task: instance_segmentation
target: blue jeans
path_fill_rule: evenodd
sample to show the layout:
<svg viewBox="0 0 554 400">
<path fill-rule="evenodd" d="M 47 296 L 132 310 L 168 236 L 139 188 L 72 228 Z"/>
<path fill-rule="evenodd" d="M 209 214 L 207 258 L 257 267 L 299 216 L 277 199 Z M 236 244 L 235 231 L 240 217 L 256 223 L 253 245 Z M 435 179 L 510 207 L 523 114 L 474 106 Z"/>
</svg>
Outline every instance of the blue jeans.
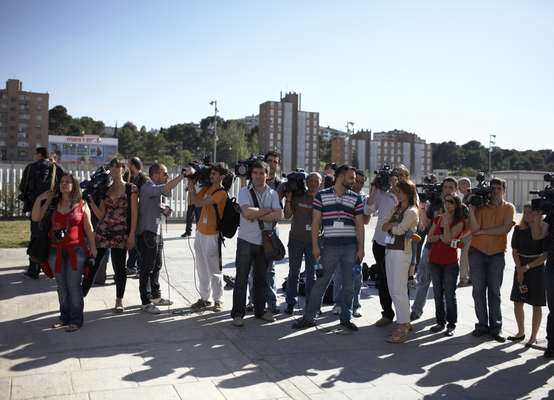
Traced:
<svg viewBox="0 0 554 400">
<path fill-rule="evenodd" d="M 85 257 L 84 250 L 80 247 L 75 247 L 75 251 L 77 258 L 76 270 L 73 270 L 67 253 L 64 249 L 62 253 L 61 268 L 60 272 L 54 272 L 56 282 L 60 308 L 60 320 L 65 324 L 73 324 L 81 327 L 83 324 L 83 314 L 84 304 L 82 286 L 82 280 Z M 49 264 L 53 269 L 56 264 L 56 251 L 51 248 L 49 259 Z"/>
<path fill-rule="evenodd" d="M 273 260 L 267 260 L 267 264 L 266 279 L 267 283 L 266 300 L 268 308 L 271 310 L 275 309 L 277 306 L 277 290 L 275 284 L 275 264 Z"/>
<path fill-rule="evenodd" d="M 341 322 L 349 321 L 351 318 L 353 291 L 352 269 L 356 261 L 357 244 L 337 245 L 333 245 L 325 244 L 321 251 L 321 258 L 320 262 L 323 269 L 323 276 L 317 279 L 312 289 L 308 303 L 304 313 L 304 319 L 308 321 L 314 321 L 315 317 L 321 306 L 324 294 L 336 270 L 342 272 L 341 305 L 341 313 L 340 318 Z"/>
<path fill-rule="evenodd" d="M 478 322 L 475 326 L 476 329 L 484 332 L 488 332 L 493 335 L 500 333 L 502 327 L 501 302 L 501 296 L 500 289 L 502 284 L 505 265 L 504 253 L 500 253 L 493 255 L 487 255 L 474 248 L 470 248 L 469 253 L 469 259 L 470 269 L 473 285 L 473 289 L 472 293 L 475 305 L 475 310 Z"/>
<path fill-rule="evenodd" d="M 554 264 L 550 264 L 546 266 L 545 273 L 545 282 L 547 298 L 547 301 L 549 312 L 547 319 L 547 325 L 546 329 L 547 333 L 548 348 L 550 351 L 554 351 Z"/>
<path fill-rule="evenodd" d="M 361 264 L 354 264 L 352 271 L 353 285 L 353 310 L 361 308 L 360 299 L 360 295 L 362 284 L 363 277 L 362 274 L 362 268 Z M 341 306 L 341 294 L 340 290 L 342 287 L 342 275 L 340 271 L 336 271 L 333 277 L 334 286 L 333 287 L 333 300 L 336 306 Z"/>
<path fill-rule="evenodd" d="M 312 252 L 312 246 L 311 242 L 305 242 L 293 239 L 289 239 L 288 247 L 289 259 L 289 271 L 286 289 L 286 300 L 287 304 L 294 305 L 297 303 L 298 287 L 298 281 L 303 257 L 305 260 L 305 295 L 306 303 L 308 302 L 311 291 L 315 281 L 315 274 L 314 267 L 315 261 Z"/>
<path fill-rule="evenodd" d="M 237 244 L 235 265 L 236 269 L 235 285 L 233 291 L 233 304 L 231 314 L 231 318 L 240 317 L 244 317 L 245 313 L 246 302 L 248 282 L 248 277 L 252 265 L 253 273 L 253 292 L 254 312 L 255 316 L 262 316 L 264 312 L 267 287 L 266 271 L 267 267 L 267 261 L 264 253 L 263 246 L 253 244 L 242 239 L 238 239 Z"/>
<path fill-rule="evenodd" d="M 417 275 L 416 293 L 414 301 L 411 308 L 412 312 L 416 314 L 417 316 L 421 316 L 426 302 L 429 288 L 431 281 L 431 275 L 429 271 L 429 259 L 430 247 L 424 246 L 419 262 L 417 266 Z"/>
<path fill-rule="evenodd" d="M 456 263 L 445 265 L 429 264 L 429 268 L 432 279 L 435 304 L 436 323 L 440 325 L 445 325 L 448 321 L 448 326 L 454 327 L 457 322 L 457 306 L 455 290 L 459 271 L 459 266 L 457 262 Z M 445 302 L 446 304 L 446 314 L 445 311 Z"/>
</svg>

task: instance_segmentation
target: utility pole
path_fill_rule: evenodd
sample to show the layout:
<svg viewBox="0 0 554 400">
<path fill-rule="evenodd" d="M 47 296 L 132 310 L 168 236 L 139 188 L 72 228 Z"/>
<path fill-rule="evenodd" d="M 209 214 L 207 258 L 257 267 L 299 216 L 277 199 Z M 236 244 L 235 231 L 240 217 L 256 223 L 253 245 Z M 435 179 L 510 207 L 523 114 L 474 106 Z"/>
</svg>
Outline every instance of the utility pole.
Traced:
<svg viewBox="0 0 554 400">
<path fill-rule="evenodd" d="M 213 157 L 213 162 L 215 165 L 216 161 L 217 141 L 218 137 L 217 136 L 217 115 L 218 111 L 217 104 L 217 100 L 214 100 L 209 103 L 214 106 L 214 122 L 213 126 L 214 130 L 214 140 Z"/>
<path fill-rule="evenodd" d="M 496 134 L 490 134 L 489 137 L 489 157 L 488 164 L 489 164 L 488 168 L 488 172 L 489 178 L 492 177 L 492 156 L 493 146 L 495 145 L 496 141 Z"/>
</svg>

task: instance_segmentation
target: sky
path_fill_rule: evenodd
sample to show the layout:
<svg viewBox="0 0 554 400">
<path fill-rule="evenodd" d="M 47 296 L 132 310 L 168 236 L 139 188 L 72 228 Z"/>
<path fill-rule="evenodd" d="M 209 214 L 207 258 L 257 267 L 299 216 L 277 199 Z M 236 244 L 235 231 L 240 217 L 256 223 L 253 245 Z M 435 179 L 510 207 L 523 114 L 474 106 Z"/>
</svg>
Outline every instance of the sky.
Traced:
<svg viewBox="0 0 554 400">
<path fill-rule="evenodd" d="M 131 0 L 59 1 L 0 0 L 0 80 L 21 79 L 25 90 L 50 93 L 50 108 L 61 103 L 73 117 L 90 116 L 112 126 L 128 121 L 154 129 L 182 122 L 197 122 L 214 111 L 209 101 L 217 99 L 221 117 L 231 119 L 258 113 L 260 102 L 279 99 L 280 92 L 294 91 L 302 94 L 302 109 L 320 112 L 320 125 L 343 129 L 348 121 L 354 122 L 354 128 L 378 131 L 401 129 L 415 133 L 430 142 L 478 140 L 488 145 L 489 135 L 495 133 L 497 147 L 521 149 L 554 149 L 554 1 L 513 0 L 417 1 L 317 1 Z"/>
</svg>

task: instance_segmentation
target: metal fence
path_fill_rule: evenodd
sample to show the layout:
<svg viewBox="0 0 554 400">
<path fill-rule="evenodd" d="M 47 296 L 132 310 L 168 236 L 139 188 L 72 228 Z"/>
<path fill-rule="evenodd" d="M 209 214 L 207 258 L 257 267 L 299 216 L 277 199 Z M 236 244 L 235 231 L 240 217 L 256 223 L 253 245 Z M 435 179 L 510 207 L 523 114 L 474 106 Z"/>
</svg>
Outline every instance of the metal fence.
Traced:
<svg viewBox="0 0 554 400">
<path fill-rule="evenodd" d="M 24 167 L 18 166 L 0 166 L 0 217 L 7 218 L 23 216 L 22 207 L 22 203 L 16 198 L 19 194 L 18 188 L 23 174 Z M 171 192 L 171 197 L 167 199 L 168 204 L 174 211 L 170 219 L 181 219 L 185 218 L 188 204 L 186 185 L 186 180 L 184 180 Z M 69 170 L 80 182 L 90 178 L 90 174 L 95 171 L 83 170 Z M 240 188 L 240 180 L 236 178 L 229 192 L 230 197 L 236 197 Z M 169 171 L 170 179 L 181 173 L 177 170 Z"/>
</svg>

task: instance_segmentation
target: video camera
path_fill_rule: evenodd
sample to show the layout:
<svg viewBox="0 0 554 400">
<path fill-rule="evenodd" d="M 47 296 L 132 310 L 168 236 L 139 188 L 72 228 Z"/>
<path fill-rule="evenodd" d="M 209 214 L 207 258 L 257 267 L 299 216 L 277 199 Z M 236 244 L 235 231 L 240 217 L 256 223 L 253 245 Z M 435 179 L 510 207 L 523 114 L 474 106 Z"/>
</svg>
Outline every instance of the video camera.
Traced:
<svg viewBox="0 0 554 400">
<path fill-rule="evenodd" d="M 430 205 L 436 209 L 440 208 L 442 205 L 442 191 L 443 187 L 442 183 L 437 183 L 436 178 L 432 175 L 428 175 L 423 178 L 423 184 L 417 184 L 416 187 L 418 190 L 418 196 L 421 202 L 429 202 Z"/>
<path fill-rule="evenodd" d="M 187 178 L 195 182 L 201 187 L 209 186 L 210 182 L 211 164 L 206 160 L 201 161 L 194 161 L 190 163 L 185 167 L 182 170 L 183 175 Z"/>
<path fill-rule="evenodd" d="M 323 187 L 326 189 L 333 186 L 334 184 L 334 177 L 331 175 L 325 175 L 323 181 Z M 325 166 L 325 170 L 329 169 L 329 168 L 333 170 L 334 171 L 336 171 L 337 167 L 337 164 L 335 163 L 330 163 Z"/>
<path fill-rule="evenodd" d="M 532 209 L 536 210 L 540 210 L 551 219 L 554 218 L 554 189 L 553 185 L 554 179 L 554 174 L 550 173 L 544 175 L 544 181 L 550 183 L 543 190 L 539 191 L 531 191 L 528 193 L 539 196 L 539 198 L 532 199 L 531 203 Z"/>
<path fill-rule="evenodd" d="M 251 172 L 252 166 L 256 161 L 264 161 L 264 155 L 251 155 L 249 159 L 243 160 L 239 160 L 235 166 L 235 175 L 239 177 L 244 177 L 250 179 Z"/>
<path fill-rule="evenodd" d="M 113 183 L 113 179 L 107 166 L 101 166 L 91 175 L 89 180 L 86 180 L 80 183 L 80 187 L 83 191 L 83 198 L 86 199 L 92 197 L 96 203 L 97 202 L 102 199 L 105 195 L 107 191 Z"/>
<path fill-rule="evenodd" d="M 466 205 L 471 206 L 478 208 L 488 205 L 492 199 L 492 189 L 490 185 L 490 181 L 486 180 L 485 175 L 482 171 L 475 177 L 478 183 L 476 187 L 471 190 L 471 194 L 466 202 Z"/>
<path fill-rule="evenodd" d="M 306 182 L 308 174 L 302 169 L 299 168 L 285 176 L 287 180 L 283 183 L 283 192 L 289 192 L 293 194 L 293 196 L 304 195 L 307 191 L 307 187 Z"/>
<path fill-rule="evenodd" d="M 378 170 L 374 171 L 375 175 L 372 185 L 381 190 L 386 191 L 390 190 L 389 178 L 393 175 L 391 166 L 388 164 L 384 164 L 382 168 Z"/>
</svg>

